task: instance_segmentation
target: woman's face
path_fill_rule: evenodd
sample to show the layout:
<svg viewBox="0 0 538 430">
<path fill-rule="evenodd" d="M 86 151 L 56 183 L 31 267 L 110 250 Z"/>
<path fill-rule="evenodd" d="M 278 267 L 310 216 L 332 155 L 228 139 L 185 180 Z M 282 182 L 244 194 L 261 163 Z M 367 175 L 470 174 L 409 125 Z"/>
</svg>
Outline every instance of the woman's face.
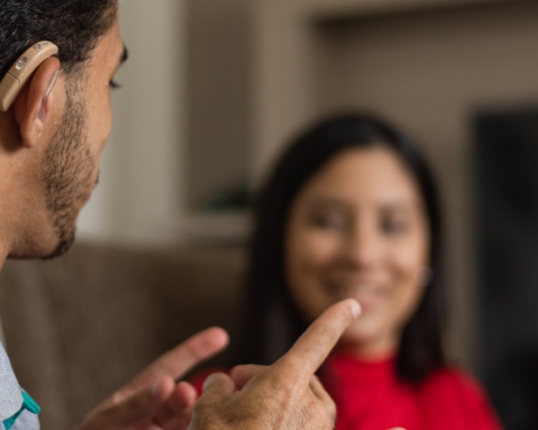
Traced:
<svg viewBox="0 0 538 430">
<path fill-rule="evenodd" d="M 351 148 L 335 156 L 308 181 L 293 203 L 287 225 L 286 242 L 286 273 L 292 295 L 304 317 L 311 322 L 332 304 L 346 298 L 356 298 L 362 306 L 362 315 L 346 331 L 338 346 L 352 349 L 356 354 L 366 358 L 380 358 L 393 354 L 398 347 L 401 329 L 413 313 L 422 295 L 421 277 L 429 255 L 429 230 L 423 202 L 414 179 L 404 164 L 390 148 L 381 145 L 368 148 Z"/>
</svg>

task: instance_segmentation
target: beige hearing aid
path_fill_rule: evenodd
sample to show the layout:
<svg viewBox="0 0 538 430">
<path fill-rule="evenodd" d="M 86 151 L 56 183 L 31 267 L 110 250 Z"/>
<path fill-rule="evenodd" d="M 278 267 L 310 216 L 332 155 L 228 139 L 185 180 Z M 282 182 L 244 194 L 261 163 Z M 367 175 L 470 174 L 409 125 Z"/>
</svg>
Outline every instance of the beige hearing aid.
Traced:
<svg viewBox="0 0 538 430">
<path fill-rule="evenodd" d="M 58 47 L 51 42 L 47 41 L 41 41 L 26 50 L 9 70 L 0 83 L 0 111 L 4 112 L 7 111 L 20 92 L 31 75 L 46 59 L 58 53 Z M 49 87 L 49 93 L 54 85 L 57 75 L 56 73 L 53 81 Z"/>
</svg>

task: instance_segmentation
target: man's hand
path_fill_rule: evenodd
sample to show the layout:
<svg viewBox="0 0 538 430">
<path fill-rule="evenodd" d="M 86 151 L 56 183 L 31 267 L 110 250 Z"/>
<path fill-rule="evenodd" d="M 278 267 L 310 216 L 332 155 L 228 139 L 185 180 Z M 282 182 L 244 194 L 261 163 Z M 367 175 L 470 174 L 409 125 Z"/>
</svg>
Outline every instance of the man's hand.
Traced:
<svg viewBox="0 0 538 430">
<path fill-rule="evenodd" d="M 360 308 L 355 300 L 346 300 L 332 306 L 315 321 L 288 352 L 273 365 L 268 367 L 254 366 L 240 366 L 233 369 L 230 376 L 223 374 L 213 374 L 204 383 L 204 392 L 195 404 L 189 429 L 194 430 L 250 429 L 261 430 L 278 429 L 295 430 L 333 429 L 336 421 L 336 408 L 332 400 L 314 375 L 347 327 L 360 312 Z"/>
<path fill-rule="evenodd" d="M 126 386 L 119 390 L 92 412 L 88 416 L 78 430 L 149 430 L 166 429 L 181 430 L 186 429 L 190 421 L 192 407 L 196 399 L 196 389 L 186 382 L 174 382 L 194 366 L 225 348 L 228 342 L 228 337 L 225 331 L 219 328 L 209 328 L 192 337 L 174 349 L 165 354 L 158 359 Z"/>
</svg>

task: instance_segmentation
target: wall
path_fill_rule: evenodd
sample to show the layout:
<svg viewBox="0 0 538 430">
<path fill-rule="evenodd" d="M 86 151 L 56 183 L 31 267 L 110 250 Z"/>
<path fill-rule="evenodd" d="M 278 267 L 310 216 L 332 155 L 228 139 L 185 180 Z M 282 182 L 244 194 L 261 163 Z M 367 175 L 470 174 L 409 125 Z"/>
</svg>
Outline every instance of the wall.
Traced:
<svg viewBox="0 0 538 430">
<path fill-rule="evenodd" d="M 186 68 L 186 100 L 187 118 L 186 131 L 187 135 L 186 156 L 189 161 L 186 167 L 186 196 L 189 210 L 196 211 L 214 193 L 246 184 L 248 176 L 249 113 L 248 108 L 250 93 L 250 43 L 249 0 L 186 0 L 187 33 Z"/>
<path fill-rule="evenodd" d="M 130 58 L 116 77 L 122 88 L 113 92 L 114 124 L 112 134 L 104 151 L 101 166 L 100 182 L 90 201 L 82 211 L 78 226 L 79 238 L 126 242 L 165 243 L 178 240 L 180 236 L 178 219 L 184 205 L 184 155 L 184 123 L 185 25 L 184 0 L 120 0 L 120 23 L 122 36 L 129 51 Z"/>
<path fill-rule="evenodd" d="M 117 76 L 123 88 L 113 93 L 115 118 L 113 131 L 103 155 L 99 185 L 79 220 L 79 237 L 86 239 L 154 244 L 200 241 L 238 241 L 245 237 L 248 221 L 244 213 L 218 215 L 200 214 L 200 206 L 216 192 L 246 186 L 251 173 L 249 168 L 250 100 L 250 0 L 223 0 L 216 3 L 211 0 L 120 0 L 121 31 L 131 57 Z"/>
</svg>

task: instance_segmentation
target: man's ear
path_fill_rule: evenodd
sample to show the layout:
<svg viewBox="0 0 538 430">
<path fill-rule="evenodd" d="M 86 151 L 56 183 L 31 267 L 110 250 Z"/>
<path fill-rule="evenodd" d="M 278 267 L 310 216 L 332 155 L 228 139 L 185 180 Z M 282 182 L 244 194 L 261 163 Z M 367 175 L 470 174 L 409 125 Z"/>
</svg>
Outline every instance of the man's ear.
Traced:
<svg viewBox="0 0 538 430">
<path fill-rule="evenodd" d="M 32 148 L 39 142 L 51 107 L 54 100 L 54 96 L 52 90 L 57 78 L 60 67 L 60 63 L 57 58 L 51 57 L 43 62 L 36 70 L 19 95 L 16 99 L 13 104 L 15 119 L 19 126 L 23 145 L 28 148 Z"/>
</svg>

